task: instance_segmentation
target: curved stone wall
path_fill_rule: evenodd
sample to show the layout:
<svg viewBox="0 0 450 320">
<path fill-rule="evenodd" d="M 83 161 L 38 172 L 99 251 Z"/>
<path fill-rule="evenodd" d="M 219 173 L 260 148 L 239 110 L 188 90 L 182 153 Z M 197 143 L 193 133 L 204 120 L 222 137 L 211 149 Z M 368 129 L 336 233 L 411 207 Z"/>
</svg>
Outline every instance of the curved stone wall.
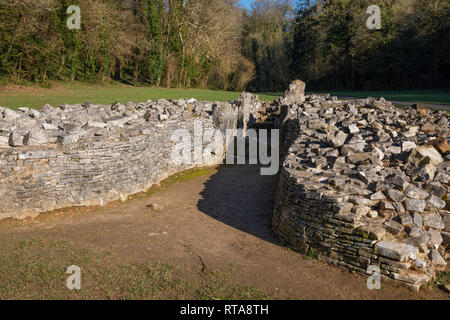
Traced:
<svg viewBox="0 0 450 320">
<path fill-rule="evenodd" d="M 9 150 L 0 151 L 0 185 L 1 211 L 0 218 L 11 217 L 22 217 L 66 207 L 89 205 L 103 205 L 114 200 L 123 199 L 132 194 L 144 191 L 171 175 L 191 167 L 184 165 L 176 166 L 170 163 L 172 149 L 174 144 L 170 139 L 174 130 L 185 128 L 192 131 L 195 119 L 191 118 L 153 130 L 150 135 L 139 135 L 111 141 L 105 140 L 85 141 L 67 146 L 51 146 L 27 148 L 16 148 Z M 211 127 L 213 122 L 208 122 Z"/>
<path fill-rule="evenodd" d="M 313 255 L 331 264 L 366 275 L 370 266 L 379 268 L 383 278 L 396 280 L 418 292 L 421 286 L 435 277 L 437 270 L 446 269 L 450 239 L 450 203 L 448 196 L 450 177 L 450 149 L 447 143 L 449 135 L 448 115 L 442 112 L 432 113 L 420 107 L 400 110 L 384 100 L 369 100 L 340 101 L 336 98 L 310 95 L 304 103 L 290 106 L 284 113 L 282 135 L 284 164 L 281 169 L 273 220 L 273 229 L 282 241 L 296 250 Z"/>
<path fill-rule="evenodd" d="M 170 159 L 175 146 L 179 141 L 172 141 L 173 133 L 177 130 L 187 130 L 193 140 L 195 128 L 220 130 L 224 133 L 225 129 L 237 129 L 239 112 L 249 109 L 241 100 L 229 103 L 198 102 L 192 99 L 188 100 L 169 101 L 163 100 L 138 104 L 129 103 L 125 105 L 100 106 L 87 103 L 83 105 L 62 105 L 57 108 L 46 106 L 39 111 L 26 108 L 15 110 L 0 107 L 0 219 L 9 217 L 22 218 L 57 209 L 74 206 L 103 205 L 115 200 L 124 200 L 129 195 L 148 190 L 153 185 L 176 173 L 198 166 L 214 165 L 222 160 L 208 160 L 200 164 L 186 164 L 176 165 Z M 203 148 L 210 144 L 210 141 L 203 141 Z M 195 148 L 192 140 L 191 148 Z"/>
</svg>

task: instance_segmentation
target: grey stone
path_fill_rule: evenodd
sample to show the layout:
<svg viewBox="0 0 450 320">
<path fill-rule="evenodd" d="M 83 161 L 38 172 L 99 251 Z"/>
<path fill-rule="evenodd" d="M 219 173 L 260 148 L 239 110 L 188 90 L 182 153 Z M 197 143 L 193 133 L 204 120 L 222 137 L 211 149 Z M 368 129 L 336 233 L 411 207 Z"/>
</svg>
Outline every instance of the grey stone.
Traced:
<svg viewBox="0 0 450 320">
<path fill-rule="evenodd" d="M 9 138 L 4 136 L 0 136 L 0 148 L 5 148 L 10 146 L 9 143 Z"/>
<path fill-rule="evenodd" d="M 428 184 L 426 190 L 431 194 L 441 199 L 447 194 L 447 190 L 440 182 L 436 181 Z"/>
<path fill-rule="evenodd" d="M 397 235 L 404 230 L 404 226 L 401 224 L 397 222 L 390 220 L 392 221 L 385 222 L 384 226 L 385 226 L 388 231 L 394 235 Z"/>
<path fill-rule="evenodd" d="M 44 130 L 57 130 L 58 128 L 58 127 L 52 124 L 48 123 L 43 123 L 42 126 Z"/>
<path fill-rule="evenodd" d="M 381 201 L 380 204 L 380 209 L 383 210 L 393 210 L 395 209 L 393 205 L 390 202 L 386 201 Z"/>
<path fill-rule="evenodd" d="M 442 257 L 438 251 L 433 249 L 434 250 L 431 250 L 429 257 L 433 265 L 440 266 L 447 266 L 447 264 L 445 260 Z"/>
<path fill-rule="evenodd" d="M 415 169 L 412 175 L 412 179 L 415 181 L 420 182 L 425 182 L 425 183 L 433 181 L 434 178 L 436 173 L 436 168 L 435 166 L 431 164 L 426 165 Z"/>
<path fill-rule="evenodd" d="M 329 140 L 335 148 L 336 147 L 340 147 L 344 145 L 348 136 L 348 135 L 341 131 L 339 131 L 334 135 L 329 136 Z"/>
<path fill-rule="evenodd" d="M 380 191 L 375 193 L 370 196 L 370 200 L 375 200 L 373 201 L 382 200 L 386 200 L 386 196 Z"/>
<path fill-rule="evenodd" d="M 78 134 L 64 134 L 59 136 L 58 137 L 58 143 L 59 143 L 63 145 L 73 144 L 78 142 L 79 136 Z"/>
<path fill-rule="evenodd" d="M 428 196 L 429 198 L 429 194 L 423 190 L 419 188 L 418 188 L 411 184 L 411 185 L 408 186 L 405 191 L 405 195 L 410 198 L 420 200 L 425 200 Z"/>
<path fill-rule="evenodd" d="M 10 133 L 9 138 L 9 145 L 12 147 L 19 147 L 24 145 L 24 136 L 14 131 Z"/>
<path fill-rule="evenodd" d="M 375 253 L 379 255 L 383 256 L 396 261 L 405 262 L 410 259 L 415 260 L 417 255 L 419 252 L 418 248 L 410 245 L 398 242 L 388 241 L 382 241 L 377 243 L 375 247 Z"/>
<path fill-rule="evenodd" d="M 444 224 L 444 230 L 448 232 L 450 232 L 450 213 L 446 213 L 442 215 L 442 221 Z"/>
<path fill-rule="evenodd" d="M 413 218 L 410 214 L 404 214 L 399 216 L 400 220 L 403 225 L 412 225 L 414 223 Z"/>
<path fill-rule="evenodd" d="M 333 207 L 333 211 L 338 214 L 343 214 L 352 212 L 353 204 L 349 203 L 338 203 L 340 204 L 335 204 Z"/>
<path fill-rule="evenodd" d="M 403 193 L 395 189 L 389 189 L 387 192 L 387 194 L 391 201 L 400 203 L 406 200 L 406 198 Z"/>
<path fill-rule="evenodd" d="M 429 238 L 428 244 L 429 244 L 435 248 L 438 248 L 443 242 L 443 238 L 440 232 L 439 231 L 432 228 L 430 228 L 427 232 L 427 234 Z"/>
<path fill-rule="evenodd" d="M 412 214 L 414 223 L 415 224 L 420 227 L 423 227 L 423 219 L 421 215 L 419 213 L 415 212 Z"/>
<path fill-rule="evenodd" d="M 445 208 L 446 204 L 446 202 L 437 197 L 433 195 L 431 195 L 426 201 L 428 202 L 426 203 L 438 209 L 442 209 Z"/>
<path fill-rule="evenodd" d="M 445 226 L 444 225 L 443 223 L 440 215 L 436 213 L 432 213 L 430 214 L 426 214 L 422 216 L 424 225 L 426 227 L 434 228 L 439 230 L 443 230 Z"/>
<path fill-rule="evenodd" d="M 415 238 L 420 237 L 422 233 L 422 229 L 416 226 L 408 225 L 405 228 L 406 233 L 411 237 Z"/>
<path fill-rule="evenodd" d="M 450 245 L 450 232 L 443 231 L 442 230 L 441 235 L 443 239 L 443 245 L 449 247 Z"/>
<path fill-rule="evenodd" d="M 426 205 L 426 201 L 422 200 L 411 199 L 407 199 L 406 201 L 405 199 L 405 207 L 407 211 L 414 212 L 424 212 Z"/>
</svg>

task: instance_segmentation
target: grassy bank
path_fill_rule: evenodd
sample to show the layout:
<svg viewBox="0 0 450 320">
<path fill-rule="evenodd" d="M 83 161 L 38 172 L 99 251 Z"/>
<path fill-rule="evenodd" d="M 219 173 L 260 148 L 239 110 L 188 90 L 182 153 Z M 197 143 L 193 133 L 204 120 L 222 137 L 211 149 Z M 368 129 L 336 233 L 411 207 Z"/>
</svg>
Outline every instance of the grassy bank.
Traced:
<svg viewBox="0 0 450 320">
<path fill-rule="evenodd" d="M 4 106 L 12 108 L 25 107 L 36 108 L 40 108 L 47 103 L 56 106 L 63 103 L 72 104 L 88 102 L 99 104 L 111 104 L 115 102 L 144 102 L 148 100 L 155 100 L 163 98 L 168 99 L 195 98 L 198 100 L 215 101 L 231 101 L 235 99 L 239 96 L 239 92 L 220 91 L 199 89 L 172 89 L 148 87 L 136 87 L 119 84 L 91 85 L 92 84 L 66 84 L 54 83 L 51 88 L 29 87 L 13 87 L 15 86 L 0 87 L 0 106 Z M 273 100 L 277 96 L 274 94 L 259 94 L 261 100 L 268 101 Z"/>
</svg>

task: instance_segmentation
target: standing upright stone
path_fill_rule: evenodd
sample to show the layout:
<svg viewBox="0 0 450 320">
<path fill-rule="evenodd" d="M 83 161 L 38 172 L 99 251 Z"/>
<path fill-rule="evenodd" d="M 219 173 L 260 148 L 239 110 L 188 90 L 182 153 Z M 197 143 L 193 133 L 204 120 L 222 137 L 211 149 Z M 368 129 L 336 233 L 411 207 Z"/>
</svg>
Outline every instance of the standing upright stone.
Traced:
<svg viewBox="0 0 450 320">
<path fill-rule="evenodd" d="M 237 100 L 238 108 L 238 128 L 243 130 L 243 135 L 245 136 L 248 128 L 254 126 L 258 115 L 258 111 L 261 107 L 261 102 L 257 96 L 247 92 L 243 92 Z"/>
<path fill-rule="evenodd" d="M 303 81 L 299 80 L 295 80 L 290 84 L 289 88 L 290 89 L 285 92 L 285 95 L 281 98 L 280 98 L 279 102 L 281 102 L 281 105 L 286 105 L 301 104 L 305 102 L 305 93 L 306 85 Z"/>
</svg>

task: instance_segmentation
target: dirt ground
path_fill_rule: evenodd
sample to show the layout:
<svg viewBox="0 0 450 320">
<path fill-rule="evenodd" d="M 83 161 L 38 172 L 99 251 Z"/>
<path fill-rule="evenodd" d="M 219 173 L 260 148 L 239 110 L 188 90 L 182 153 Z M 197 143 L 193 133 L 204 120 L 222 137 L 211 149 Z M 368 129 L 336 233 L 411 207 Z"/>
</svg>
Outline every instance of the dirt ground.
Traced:
<svg viewBox="0 0 450 320">
<path fill-rule="evenodd" d="M 11 220 L 0 222 L 0 241 L 20 241 L 26 239 L 55 239 L 71 241 L 80 245 L 113 254 L 125 262 L 153 262 L 181 264 L 199 272 L 206 269 L 220 270 L 228 266 L 234 266 L 233 278 L 243 285 L 259 287 L 275 299 L 449 299 L 449 295 L 431 286 L 424 288 L 418 295 L 393 283 L 383 283 L 383 290 L 368 291 L 365 277 L 333 267 L 281 246 L 271 229 L 271 222 L 277 177 L 260 176 L 258 166 L 225 166 L 209 170 L 206 175 L 200 175 L 185 181 L 179 181 L 159 190 L 134 196 L 125 202 L 117 202 L 101 208 L 73 208 L 41 215 L 36 218 L 21 221 Z"/>
</svg>

